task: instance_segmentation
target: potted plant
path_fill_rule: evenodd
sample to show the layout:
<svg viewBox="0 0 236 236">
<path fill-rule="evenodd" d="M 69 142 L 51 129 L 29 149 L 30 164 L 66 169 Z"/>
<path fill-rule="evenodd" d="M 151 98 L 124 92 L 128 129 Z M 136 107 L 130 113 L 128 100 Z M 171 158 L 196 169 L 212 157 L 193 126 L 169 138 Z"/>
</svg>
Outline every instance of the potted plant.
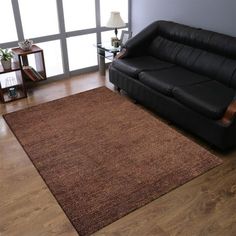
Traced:
<svg viewBox="0 0 236 236">
<path fill-rule="evenodd" d="M 6 70 L 11 69 L 11 60 L 13 57 L 13 53 L 7 49 L 1 49 L 0 47 L 0 55 L 1 63 L 4 69 Z"/>
</svg>

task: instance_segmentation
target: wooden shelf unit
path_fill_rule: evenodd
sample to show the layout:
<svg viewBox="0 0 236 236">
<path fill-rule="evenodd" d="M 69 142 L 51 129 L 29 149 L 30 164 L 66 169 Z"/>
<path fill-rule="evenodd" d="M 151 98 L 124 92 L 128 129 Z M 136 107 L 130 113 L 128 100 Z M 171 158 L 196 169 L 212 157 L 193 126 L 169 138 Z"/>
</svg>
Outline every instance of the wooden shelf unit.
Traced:
<svg viewBox="0 0 236 236">
<path fill-rule="evenodd" d="M 12 62 L 11 68 L 12 69 L 4 70 L 2 66 L 0 66 L 0 98 L 1 102 L 5 103 L 8 102 L 15 100 L 16 100 L 27 97 L 27 93 L 24 81 L 22 74 L 22 71 L 19 63 L 17 62 Z M 16 93 L 16 96 L 12 97 L 9 94 L 9 90 L 10 88 L 14 88 Z M 12 76 L 8 77 L 9 73 L 14 73 L 14 77 Z"/>
<path fill-rule="evenodd" d="M 37 45 L 33 45 L 31 49 L 32 50 L 24 51 L 19 47 L 11 49 L 13 53 L 14 57 L 12 62 L 11 69 L 5 71 L 0 64 L 0 98 L 1 102 L 5 103 L 27 97 L 27 89 L 25 84 L 27 80 L 35 82 L 41 81 L 47 79 L 44 58 L 43 50 L 39 47 Z M 31 67 L 29 64 L 28 56 L 34 54 L 36 68 Z M 16 96 L 12 97 L 10 96 L 9 91 L 10 88 L 15 88 Z M 11 73 L 14 72 L 14 76 L 8 76 L 7 73 Z"/>
<path fill-rule="evenodd" d="M 20 66 L 22 71 L 23 71 L 23 76 L 25 80 L 30 80 L 35 82 L 47 79 L 46 74 L 45 64 L 43 50 L 39 47 L 35 45 L 33 45 L 30 51 L 23 51 L 22 49 L 18 48 L 13 48 L 12 51 L 14 54 L 14 62 L 19 63 Z M 29 64 L 28 56 L 32 54 L 34 54 L 36 68 L 31 67 Z"/>
</svg>

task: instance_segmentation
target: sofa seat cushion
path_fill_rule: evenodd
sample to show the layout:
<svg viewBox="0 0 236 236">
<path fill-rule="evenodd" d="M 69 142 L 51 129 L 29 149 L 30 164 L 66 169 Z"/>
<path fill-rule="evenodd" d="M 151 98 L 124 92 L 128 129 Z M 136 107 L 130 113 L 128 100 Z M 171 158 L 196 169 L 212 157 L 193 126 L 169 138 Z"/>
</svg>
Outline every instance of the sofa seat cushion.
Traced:
<svg viewBox="0 0 236 236">
<path fill-rule="evenodd" d="M 113 66 L 120 71 L 129 75 L 132 77 L 138 78 L 138 75 L 141 71 L 158 70 L 171 67 L 175 65 L 172 64 L 164 61 L 162 61 L 151 56 L 142 56 L 140 57 L 126 58 L 122 59 L 118 59 L 113 61 Z"/>
<path fill-rule="evenodd" d="M 178 86 L 189 85 L 211 80 L 210 78 L 195 73 L 180 67 L 176 67 L 178 66 L 163 70 L 157 71 L 141 72 L 139 76 L 139 80 L 144 84 L 159 92 L 160 92 L 166 95 L 172 96 L 172 91 L 174 87 Z"/>
<path fill-rule="evenodd" d="M 235 90 L 231 88 L 227 87 L 219 82 L 214 80 L 210 81 L 192 85 L 186 86 L 178 86 L 173 89 L 173 94 L 176 99 L 183 104 L 209 118 L 216 120 L 222 118 L 228 106 L 234 98 L 235 94 Z"/>
</svg>

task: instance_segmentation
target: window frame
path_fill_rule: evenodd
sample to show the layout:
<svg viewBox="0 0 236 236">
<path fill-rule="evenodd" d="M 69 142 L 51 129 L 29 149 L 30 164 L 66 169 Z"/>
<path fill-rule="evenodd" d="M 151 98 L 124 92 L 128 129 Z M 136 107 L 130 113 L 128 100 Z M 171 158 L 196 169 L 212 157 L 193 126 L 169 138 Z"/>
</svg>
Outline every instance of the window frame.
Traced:
<svg viewBox="0 0 236 236">
<path fill-rule="evenodd" d="M 35 38 L 31 38 L 35 44 L 57 40 L 60 40 L 61 44 L 61 50 L 63 69 L 64 73 L 57 75 L 49 77 L 49 78 L 54 79 L 60 79 L 67 78 L 71 76 L 78 75 L 85 72 L 89 72 L 93 71 L 98 70 L 98 65 L 81 69 L 70 71 L 69 68 L 69 62 L 67 46 L 67 38 L 71 37 L 84 35 L 94 33 L 96 34 L 97 43 L 101 43 L 101 32 L 112 30 L 110 28 L 102 27 L 101 23 L 100 0 L 95 0 L 95 8 L 96 26 L 95 28 L 66 32 L 65 23 L 63 4 L 63 0 L 57 0 L 58 21 L 59 27 L 59 33 Z M 16 28 L 17 33 L 18 41 L 9 42 L 1 43 L 0 48 L 12 48 L 18 46 L 18 42 L 24 40 L 24 36 L 22 22 L 20 12 L 19 4 L 18 0 L 11 0 Z M 131 31 L 131 0 L 127 0 L 128 2 L 128 22 L 125 26 L 121 28 L 128 28 L 129 31 Z"/>
</svg>

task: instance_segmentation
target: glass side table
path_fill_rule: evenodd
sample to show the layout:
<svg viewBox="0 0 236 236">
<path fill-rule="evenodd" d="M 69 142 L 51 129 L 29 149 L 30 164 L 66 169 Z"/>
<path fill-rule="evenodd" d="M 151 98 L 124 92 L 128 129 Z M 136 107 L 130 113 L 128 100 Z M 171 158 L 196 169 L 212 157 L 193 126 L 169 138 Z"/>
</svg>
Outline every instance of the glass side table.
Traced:
<svg viewBox="0 0 236 236">
<path fill-rule="evenodd" d="M 99 71 L 101 75 L 105 75 L 106 70 L 105 59 L 107 59 L 111 61 L 113 61 L 113 60 L 117 54 L 121 51 L 121 48 L 119 47 L 113 47 L 110 42 L 103 42 L 105 43 L 100 43 L 96 45 L 97 49 L 98 61 Z"/>
</svg>

